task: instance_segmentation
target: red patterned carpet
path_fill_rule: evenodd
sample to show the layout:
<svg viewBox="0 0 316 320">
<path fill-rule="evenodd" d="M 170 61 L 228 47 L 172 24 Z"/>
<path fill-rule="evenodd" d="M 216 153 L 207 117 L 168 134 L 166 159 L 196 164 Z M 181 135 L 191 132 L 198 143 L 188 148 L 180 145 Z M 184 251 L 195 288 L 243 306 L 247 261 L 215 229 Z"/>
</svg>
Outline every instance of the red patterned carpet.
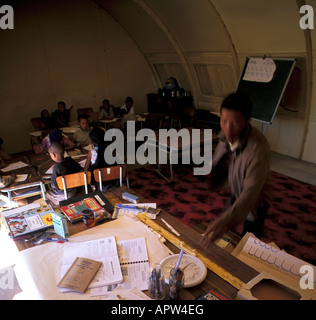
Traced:
<svg viewBox="0 0 316 320">
<path fill-rule="evenodd" d="M 174 180 L 171 184 L 166 181 L 155 172 L 144 168 L 129 171 L 130 187 L 143 196 L 151 200 L 187 225 L 191 226 L 214 219 L 225 209 L 226 203 L 230 196 L 229 188 L 224 189 L 219 192 L 212 191 L 210 183 L 210 178 L 207 176 L 194 176 L 190 166 L 174 166 Z M 275 197 L 264 226 L 264 234 L 261 239 L 266 242 L 274 242 L 281 248 L 293 255 L 316 266 L 316 186 L 307 184 L 275 172 L 271 172 L 274 185 Z M 237 233 L 242 228 L 237 228 Z"/>
</svg>

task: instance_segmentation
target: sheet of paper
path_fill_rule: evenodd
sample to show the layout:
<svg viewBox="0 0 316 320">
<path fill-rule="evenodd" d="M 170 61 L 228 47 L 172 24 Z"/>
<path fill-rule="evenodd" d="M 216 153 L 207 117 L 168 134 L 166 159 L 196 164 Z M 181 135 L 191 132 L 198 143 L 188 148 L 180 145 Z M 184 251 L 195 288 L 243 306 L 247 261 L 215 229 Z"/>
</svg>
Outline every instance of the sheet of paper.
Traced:
<svg viewBox="0 0 316 320">
<path fill-rule="evenodd" d="M 29 165 L 21 161 L 17 161 L 19 162 L 12 163 L 10 164 L 6 167 L 0 170 L 3 172 L 6 172 L 19 169 L 25 167 L 26 167 Z"/>
<path fill-rule="evenodd" d="M 110 292 L 105 296 L 103 300 L 152 300 L 152 299 L 138 289 L 136 288 L 130 289 L 126 289 L 121 286 L 117 286 L 114 290 Z"/>
<path fill-rule="evenodd" d="M 244 75 L 243 80 L 249 81 L 264 82 L 266 83 L 271 81 L 273 77 L 274 73 L 276 69 L 276 66 L 273 60 L 273 59 L 268 58 L 262 59 L 264 58 L 250 58 L 248 62 L 246 70 Z"/>
<path fill-rule="evenodd" d="M 121 282 L 123 281 L 123 277 L 119 261 L 118 253 L 114 235 L 110 237 L 88 241 L 73 243 L 69 243 L 64 244 L 65 248 L 62 261 L 61 274 L 61 278 L 65 273 L 73 262 L 78 256 L 102 262 L 103 263 L 98 272 L 88 287 L 91 288 L 98 287 Z M 67 292 L 69 291 L 61 289 L 60 292 Z"/>
<path fill-rule="evenodd" d="M 87 151 L 89 151 L 95 148 L 94 147 L 92 144 L 90 144 L 82 148 L 85 149 Z"/>
<path fill-rule="evenodd" d="M 36 131 L 34 132 L 30 132 L 29 135 L 31 135 L 35 137 L 39 137 L 43 134 L 42 133 L 41 131 Z"/>
<path fill-rule="evenodd" d="M 116 121 L 120 118 L 115 118 L 111 119 L 104 119 L 100 120 L 100 122 L 105 123 L 111 123 Z"/>
<path fill-rule="evenodd" d="M 79 126 L 80 125 L 73 125 L 75 126 L 65 127 L 64 127 L 60 129 L 64 132 L 62 133 L 74 133 L 78 130 Z"/>
<path fill-rule="evenodd" d="M 74 159 L 79 158 L 84 156 L 86 155 L 82 154 L 80 149 L 75 149 L 73 150 L 67 151 L 67 155 Z"/>
<path fill-rule="evenodd" d="M 259 272 L 267 272 L 281 279 L 285 282 L 290 282 L 294 286 L 299 286 L 302 275 L 300 271 L 301 267 L 309 264 L 271 245 L 265 243 L 254 237 L 250 236 L 242 247 L 236 247 L 232 254 L 236 256 L 236 257 L 252 267 Z M 310 265 L 313 269 L 316 275 L 316 267 Z M 315 286 L 315 278 L 314 283 Z"/>
<path fill-rule="evenodd" d="M 148 283 L 147 283 L 149 272 L 149 263 L 145 238 L 137 238 L 118 242 L 118 252 L 124 280 L 123 282 L 123 286 L 130 289 L 135 287 L 141 290 L 148 290 Z"/>
<path fill-rule="evenodd" d="M 82 168 L 84 168 L 86 163 L 86 159 L 82 160 L 79 162 L 79 163 Z"/>
<path fill-rule="evenodd" d="M 132 203 L 124 203 L 124 206 L 129 206 L 134 207 L 132 206 L 136 207 L 135 206 L 143 208 L 149 208 L 147 207 L 156 208 L 157 204 L 155 203 L 138 203 L 136 204 Z"/>
<path fill-rule="evenodd" d="M 15 182 L 22 182 L 26 180 L 28 176 L 28 174 L 18 174 L 16 179 Z"/>
<path fill-rule="evenodd" d="M 102 262 L 80 257 L 77 257 L 66 273 L 56 287 L 60 287 L 80 292 L 84 293 L 100 267 L 102 264 Z"/>
<path fill-rule="evenodd" d="M 120 284 L 121 287 L 128 289 L 136 288 L 139 290 L 148 290 L 148 279 L 150 270 L 149 266 L 149 262 L 146 242 L 145 238 L 137 238 L 135 239 L 125 240 L 117 242 L 118 253 L 123 276 L 123 283 Z M 102 295 L 106 295 L 112 290 L 106 286 L 105 287 L 93 289 L 91 291 L 91 296 Z"/>
<path fill-rule="evenodd" d="M 52 174 L 53 173 L 53 169 L 55 165 L 56 164 L 53 165 L 44 173 L 48 174 Z"/>
<path fill-rule="evenodd" d="M 116 206 L 112 215 L 112 218 L 115 219 L 122 216 L 127 215 L 133 216 L 134 214 L 135 216 L 140 212 L 141 212 L 145 213 L 150 211 L 150 208 L 156 209 L 156 203 L 136 203 L 138 204 L 130 203 L 121 203 Z M 122 207 L 119 206 L 121 205 Z"/>
</svg>

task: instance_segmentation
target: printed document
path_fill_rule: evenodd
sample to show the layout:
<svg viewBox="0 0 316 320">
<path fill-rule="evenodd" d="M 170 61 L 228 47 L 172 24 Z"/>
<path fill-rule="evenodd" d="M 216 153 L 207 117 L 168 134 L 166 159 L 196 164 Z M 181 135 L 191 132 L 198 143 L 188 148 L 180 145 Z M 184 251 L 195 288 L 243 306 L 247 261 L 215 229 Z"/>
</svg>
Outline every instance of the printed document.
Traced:
<svg viewBox="0 0 316 320">
<path fill-rule="evenodd" d="M 101 287 L 107 285 L 119 283 L 123 281 L 123 277 L 120 265 L 116 243 L 114 235 L 110 237 L 88 241 L 73 243 L 68 243 L 64 244 L 65 248 L 62 261 L 61 279 L 78 256 L 102 262 L 102 265 L 89 285 L 89 288 Z M 60 292 L 68 292 L 69 290 L 60 289 Z"/>
</svg>

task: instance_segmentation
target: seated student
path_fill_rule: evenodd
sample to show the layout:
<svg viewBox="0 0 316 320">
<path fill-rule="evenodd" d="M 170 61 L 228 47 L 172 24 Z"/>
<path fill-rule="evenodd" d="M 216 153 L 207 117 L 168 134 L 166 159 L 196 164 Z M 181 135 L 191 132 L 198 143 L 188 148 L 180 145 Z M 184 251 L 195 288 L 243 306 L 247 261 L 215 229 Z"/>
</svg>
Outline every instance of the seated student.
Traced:
<svg viewBox="0 0 316 320">
<path fill-rule="evenodd" d="M 108 99 L 104 99 L 103 102 L 102 106 L 100 106 L 100 112 L 98 118 L 99 120 L 106 119 L 113 119 L 114 117 L 114 113 L 113 108 L 110 104 L 109 100 Z"/>
<path fill-rule="evenodd" d="M 66 105 L 65 102 L 61 101 L 57 104 L 58 109 L 52 113 L 54 114 L 52 115 L 55 123 L 55 127 L 61 128 L 59 127 L 64 127 L 68 126 L 70 119 L 70 109 L 66 109 Z"/>
<path fill-rule="evenodd" d="M 121 113 L 123 117 L 122 122 L 124 123 L 127 121 L 134 121 L 136 120 L 134 107 L 133 104 L 133 98 L 131 97 L 127 97 L 125 101 L 125 103 L 121 108 Z"/>
<path fill-rule="evenodd" d="M 87 171 L 92 171 L 95 169 L 104 167 L 108 166 L 104 158 L 104 152 L 106 147 L 108 143 L 104 141 L 104 130 L 98 127 L 94 127 L 90 132 L 90 138 L 94 147 L 93 149 L 89 151 L 87 157 L 84 170 Z"/>
<path fill-rule="evenodd" d="M 84 147 L 90 144 L 91 144 L 91 140 L 89 136 L 91 129 L 89 124 L 89 120 L 88 116 L 84 114 L 80 114 L 78 117 L 79 128 L 74 134 L 74 142 L 76 145 L 77 146 Z"/>
<path fill-rule="evenodd" d="M 66 151 L 67 150 L 73 149 L 75 146 L 75 145 L 70 139 L 63 135 L 61 130 L 57 129 L 55 129 L 49 133 L 42 141 L 41 148 L 41 152 L 49 151 L 48 150 L 49 148 L 52 143 L 57 142 L 63 145 Z"/>
<path fill-rule="evenodd" d="M 104 130 L 98 127 L 96 127 L 91 130 L 90 135 L 91 140 L 94 147 L 93 149 L 89 151 L 85 165 L 85 166 L 84 170 L 93 172 L 95 169 L 107 167 L 113 166 L 112 165 L 107 164 L 105 160 L 104 155 L 105 150 L 109 143 L 109 142 L 104 141 Z M 92 180 L 91 184 L 96 186 L 97 187 L 98 185 L 94 179 L 94 177 L 92 174 Z M 109 187 L 111 186 L 110 181 L 109 184 L 103 188 L 103 192 Z"/>
<path fill-rule="evenodd" d="M 53 142 L 48 150 L 52 160 L 56 162 L 55 166 L 54 166 L 52 175 L 51 180 L 51 190 L 47 191 L 46 194 L 47 198 L 55 205 L 58 205 L 60 200 L 61 201 L 65 199 L 64 194 L 64 190 L 59 189 L 56 180 L 58 176 L 76 173 L 82 171 L 81 165 L 74 160 L 70 157 L 64 158 L 64 150 L 63 146 L 59 143 Z M 76 194 L 77 190 L 75 187 L 71 189 L 67 189 L 68 198 L 72 197 Z"/>
<path fill-rule="evenodd" d="M 49 112 L 47 109 L 43 109 L 41 112 L 41 128 L 42 130 L 46 130 L 53 129 L 55 126 L 54 121 Z"/>
</svg>

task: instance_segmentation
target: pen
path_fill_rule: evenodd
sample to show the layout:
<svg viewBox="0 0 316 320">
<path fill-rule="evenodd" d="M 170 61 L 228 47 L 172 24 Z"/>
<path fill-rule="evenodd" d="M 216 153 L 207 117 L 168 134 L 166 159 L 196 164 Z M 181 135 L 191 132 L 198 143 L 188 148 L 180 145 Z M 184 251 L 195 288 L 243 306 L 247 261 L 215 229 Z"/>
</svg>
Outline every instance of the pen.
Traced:
<svg viewBox="0 0 316 320">
<path fill-rule="evenodd" d="M 29 235 L 25 235 L 27 236 L 16 237 L 18 238 L 13 238 L 14 241 L 24 239 L 25 240 L 31 238 L 31 236 Z"/>
<path fill-rule="evenodd" d="M 170 230 L 178 236 L 180 236 L 180 234 L 169 224 L 162 218 L 161 219 Z"/>
<path fill-rule="evenodd" d="M 44 241 L 53 242 L 57 243 L 61 243 L 62 244 L 66 242 L 62 240 L 64 240 L 65 239 L 50 238 L 45 238 Z"/>
<path fill-rule="evenodd" d="M 177 260 L 174 271 L 174 274 L 176 274 L 178 270 L 180 263 L 184 253 L 184 251 L 182 248 L 181 250 Z"/>
<path fill-rule="evenodd" d="M 54 238 L 49 237 L 45 238 L 45 241 L 58 242 L 56 241 L 60 242 L 58 241 L 63 242 L 68 242 L 68 239 L 62 238 Z"/>
<path fill-rule="evenodd" d="M 117 207 L 121 209 L 137 210 L 139 210 L 139 208 L 135 206 L 131 205 L 125 205 L 117 204 Z"/>
<path fill-rule="evenodd" d="M 41 233 L 36 235 L 28 240 L 31 241 L 32 241 L 32 244 L 35 245 L 40 243 L 42 239 L 42 237 L 45 237 L 45 232 L 41 232 Z M 25 239 L 27 240 L 29 239 Z"/>
</svg>

